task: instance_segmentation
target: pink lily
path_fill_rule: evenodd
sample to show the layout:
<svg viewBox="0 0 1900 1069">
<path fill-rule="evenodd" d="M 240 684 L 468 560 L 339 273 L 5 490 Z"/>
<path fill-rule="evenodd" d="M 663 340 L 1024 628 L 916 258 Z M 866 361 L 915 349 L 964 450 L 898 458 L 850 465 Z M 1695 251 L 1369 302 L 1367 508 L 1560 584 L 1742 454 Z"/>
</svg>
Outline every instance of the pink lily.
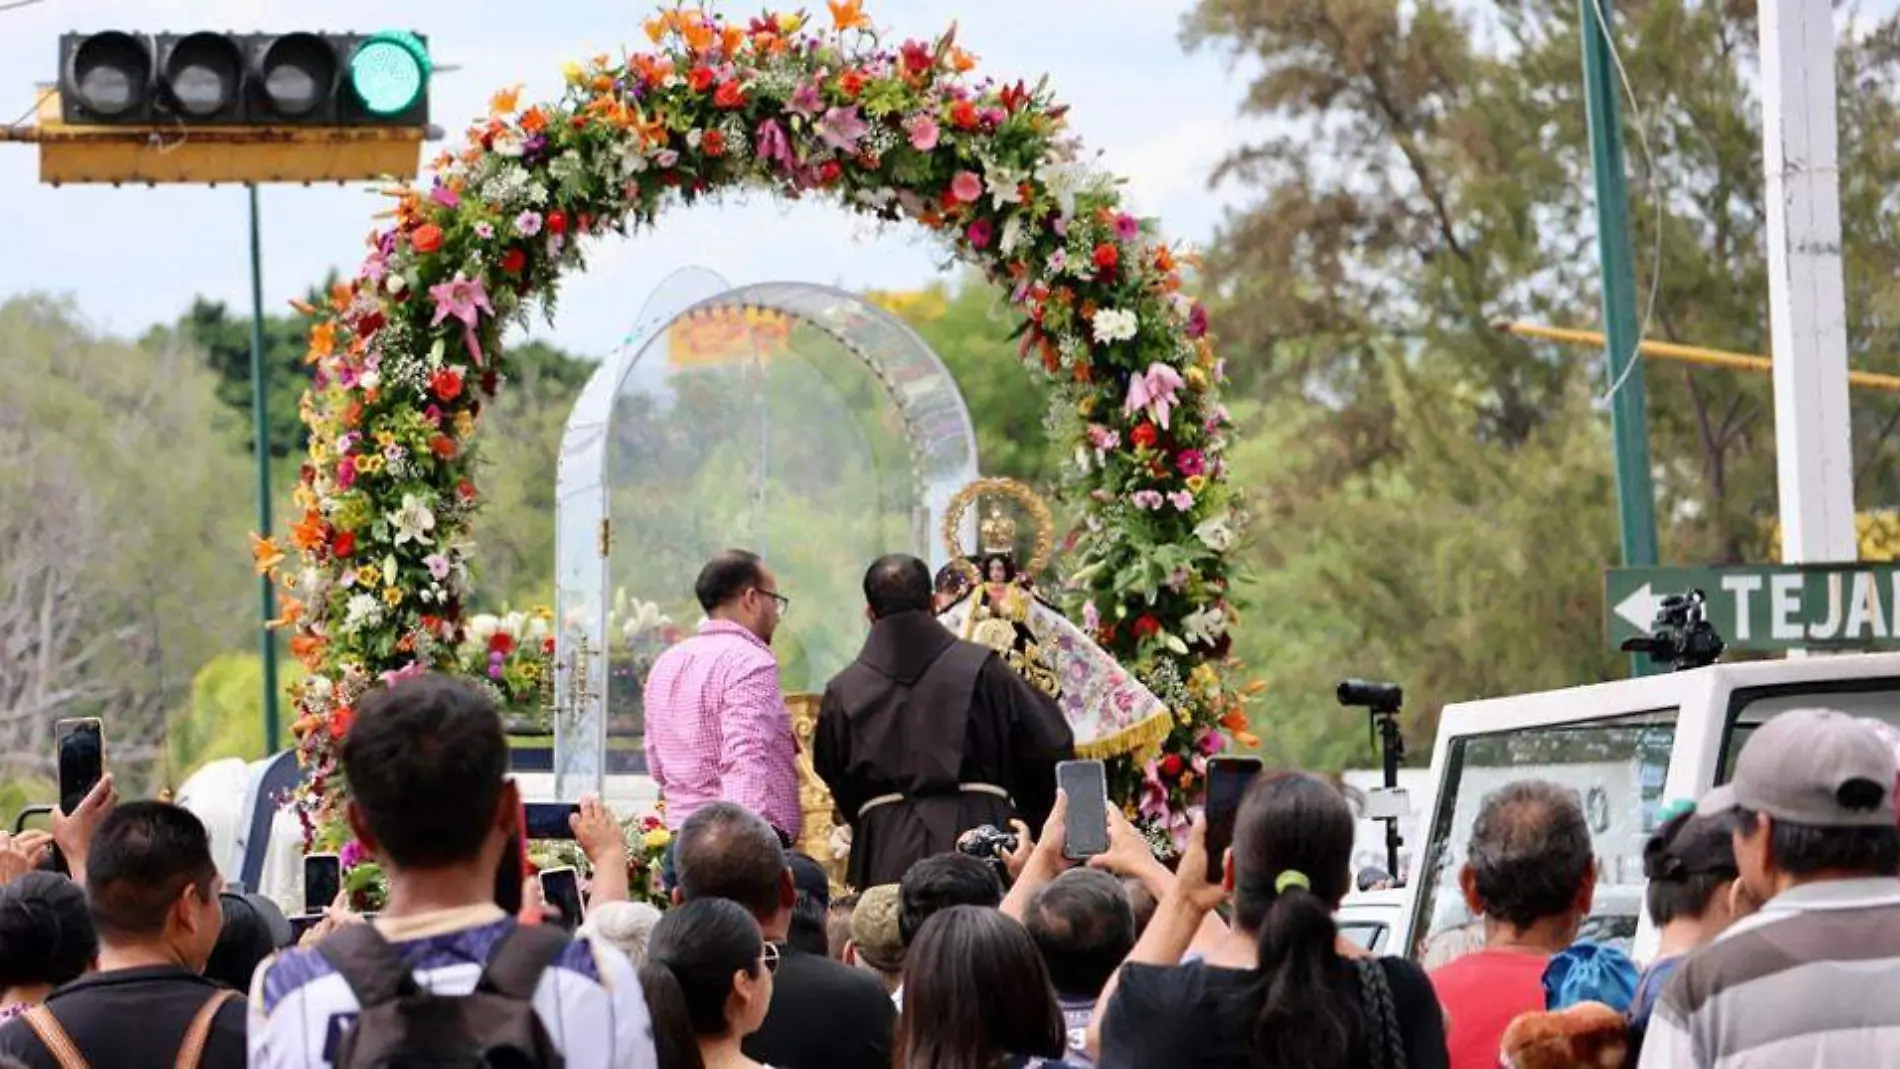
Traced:
<svg viewBox="0 0 1900 1069">
<path fill-rule="evenodd" d="M 1177 404 L 1176 393 L 1184 384 L 1184 380 L 1174 368 L 1161 362 L 1153 362 L 1145 372 L 1131 376 L 1123 413 L 1130 415 L 1145 409 L 1151 414 L 1156 424 L 1164 430 L 1169 428 L 1171 410 Z"/>
<path fill-rule="evenodd" d="M 469 279 L 460 272 L 451 280 L 431 287 L 429 293 L 436 303 L 436 310 L 430 326 L 439 326 L 448 318 L 453 317 L 463 322 L 465 342 L 475 365 L 483 364 L 483 356 L 474 330 L 482 313 L 493 316 L 494 312 L 480 279 Z"/>
<path fill-rule="evenodd" d="M 852 152 L 870 128 L 860 117 L 857 104 L 846 107 L 831 107 L 816 124 L 816 130 L 827 145 L 841 152 Z"/>
<path fill-rule="evenodd" d="M 761 124 L 756 140 L 756 155 L 760 160 L 775 162 L 784 167 L 793 167 L 795 163 L 788 138 L 784 130 L 776 120 L 768 120 Z"/>
</svg>

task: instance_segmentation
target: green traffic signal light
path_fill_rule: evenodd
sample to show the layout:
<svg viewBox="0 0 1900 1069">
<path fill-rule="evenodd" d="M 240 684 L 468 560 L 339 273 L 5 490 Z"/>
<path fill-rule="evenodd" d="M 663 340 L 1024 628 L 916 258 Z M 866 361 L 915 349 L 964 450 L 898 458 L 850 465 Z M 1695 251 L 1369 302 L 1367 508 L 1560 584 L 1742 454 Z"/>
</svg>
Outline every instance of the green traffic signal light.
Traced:
<svg viewBox="0 0 1900 1069">
<path fill-rule="evenodd" d="M 351 86 L 367 111 L 376 116 L 391 116 L 410 108 L 422 95 L 431 72 L 431 65 L 426 46 L 414 34 L 403 31 L 386 31 L 369 36 L 359 45 L 350 59 L 348 71 Z"/>
</svg>

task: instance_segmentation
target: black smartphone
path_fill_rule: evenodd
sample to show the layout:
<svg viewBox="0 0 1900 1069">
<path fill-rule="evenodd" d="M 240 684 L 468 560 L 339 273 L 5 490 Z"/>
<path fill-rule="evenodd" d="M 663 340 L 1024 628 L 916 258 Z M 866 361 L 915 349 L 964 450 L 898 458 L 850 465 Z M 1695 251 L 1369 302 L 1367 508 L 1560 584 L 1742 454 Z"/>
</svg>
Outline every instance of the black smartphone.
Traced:
<svg viewBox="0 0 1900 1069">
<path fill-rule="evenodd" d="M 573 840 L 574 834 L 569 819 L 580 810 L 578 803 L 559 803 L 531 802 L 524 805 L 527 838 L 531 840 Z"/>
<path fill-rule="evenodd" d="M 1075 760 L 1058 763 L 1056 770 L 1057 785 L 1067 795 L 1063 855 L 1070 860 L 1083 860 L 1108 852 L 1109 845 L 1106 786 L 1104 766 L 1100 760 Z"/>
<path fill-rule="evenodd" d="M 1242 756 L 1214 758 L 1208 762 L 1207 791 L 1205 810 L 1205 843 L 1207 851 L 1207 881 L 1218 885 L 1224 877 L 1224 857 L 1232 842 L 1237 814 L 1242 799 L 1249 785 L 1262 769 L 1262 762 L 1257 758 Z"/>
<path fill-rule="evenodd" d="M 56 723 L 57 763 L 61 812 L 70 815 L 104 776 L 104 742 L 102 722 L 97 718 L 62 719 Z"/>
<path fill-rule="evenodd" d="M 339 855 L 331 853 L 317 853 L 304 856 L 303 864 L 304 886 L 303 902 L 304 912 L 311 915 L 320 915 L 335 903 L 342 890 L 342 878 Z"/>
<path fill-rule="evenodd" d="M 539 875 L 543 901 L 560 912 L 562 926 L 571 931 L 579 926 L 583 918 L 583 904 L 578 875 L 574 868 L 562 866 L 542 870 Z"/>
</svg>

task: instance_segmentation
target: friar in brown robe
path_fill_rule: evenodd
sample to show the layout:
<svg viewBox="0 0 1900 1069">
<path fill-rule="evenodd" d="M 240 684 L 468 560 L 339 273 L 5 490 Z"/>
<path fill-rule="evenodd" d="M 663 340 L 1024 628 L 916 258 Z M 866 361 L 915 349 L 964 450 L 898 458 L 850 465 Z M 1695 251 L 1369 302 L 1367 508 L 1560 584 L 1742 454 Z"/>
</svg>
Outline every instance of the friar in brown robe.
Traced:
<svg viewBox="0 0 1900 1069">
<path fill-rule="evenodd" d="M 1057 704 L 1018 675 L 990 647 L 958 639 L 933 613 L 933 584 L 926 564 L 914 556 L 895 554 L 878 559 L 867 572 L 864 583 L 871 631 L 858 658 L 827 684 L 813 740 L 814 768 L 830 789 L 842 818 L 853 829 L 848 881 L 858 889 L 899 881 L 915 861 L 953 850 L 961 833 L 986 824 L 1006 828 L 1012 816 L 1039 830 L 1054 802 L 1054 765 L 1073 754 L 1072 734 Z"/>
</svg>

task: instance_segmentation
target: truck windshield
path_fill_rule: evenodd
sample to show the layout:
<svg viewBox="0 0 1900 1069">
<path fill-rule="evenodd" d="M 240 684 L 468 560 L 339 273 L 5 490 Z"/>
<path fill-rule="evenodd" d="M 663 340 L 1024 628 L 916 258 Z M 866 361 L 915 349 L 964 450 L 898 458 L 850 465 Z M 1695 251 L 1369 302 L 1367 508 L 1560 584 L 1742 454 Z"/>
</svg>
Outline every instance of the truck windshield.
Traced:
<svg viewBox="0 0 1900 1069">
<path fill-rule="evenodd" d="M 1900 729 L 1900 679 L 1889 677 L 1743 688 L 1739 688 L 1730 695 L 1728 718 L 1716 784 L 1726 783 L 1732 776 L 1733 764 L 1747 738 L 1765 721 L 1786 711 L 1804 708 L 1824 708 L 1837 710 L 1858 717 L 1879 720 L 1896 729 Z"/>
<path fill-rule="evenodd" d="M 1588 819 L 1598 860 L 1598 877 L 1593 914 L 1585 923 L 1583 937 L 1630 950 L 1642 909 L 1642 851 L 1646 836 L 1655 827 L 1676 730 L 1677 709 L 1664 709 L 1641 714 L 1458 738 L 1451 743 L 1447 769 L 1418 879 L 1420 884 L 1410 957 L 1426 957 L 1433 940 L 1474 922 L 1457 884 L 1472 827 L 1486 794 L 1519 779 L 1542 779 L 1569 787 L 1576 793 Z"/>
</svg>

